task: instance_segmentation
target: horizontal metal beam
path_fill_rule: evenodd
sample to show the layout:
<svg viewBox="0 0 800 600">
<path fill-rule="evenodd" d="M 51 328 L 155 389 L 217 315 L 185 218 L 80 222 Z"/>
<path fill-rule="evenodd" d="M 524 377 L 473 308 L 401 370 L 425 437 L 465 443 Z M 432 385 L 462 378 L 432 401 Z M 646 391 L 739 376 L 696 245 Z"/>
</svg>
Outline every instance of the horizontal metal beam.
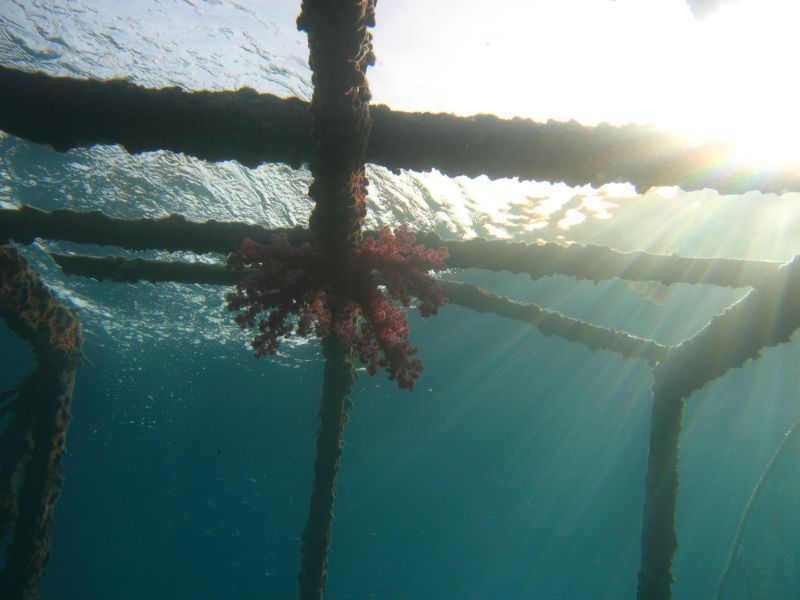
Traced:
<svg viewBox="0 0 800 600">
<path fill-rule="evenodd" d="M 546 336 L 556 336 L 581 344 L 591 350 L 608 350 L 616 352 L 627 358 L 645 358 L 652 366 L 667 355 L 667 346 L 620 331 L 592 324 L 531 303 L 521 303 L 485 290 L 472 284 L 443 280 L 436 280 L 447 295 L 450 303 L 481 312 L 486 312 L 534 325 Z M 65 274 L 126 283 L 145 281 L 156 283 L 173 282 L 188 284 L 235 285 L 246 273 L 230 270 L 222 265 L 114 257 L 99 257 L 76 255 L 51 254 L 53 258 Z"/>
<path fill-rule="evenodd" d="M 448 247 L 449 255 L 447 263 L 451 268 L 475 268 L 526 274 L 535 279 L 552 275 L 564 275 L 586 280 L 601 281 L 616 278 L 635 281 L 655 281 L 668 285 L 675 283 L 706 284 L 730 287 L 762 287 L 771 285 L 779 276 L 780 262 L 739 259 L 690 257 L 652 254 L 640 251 L 622 252 L 603 246 L 574 244 L 567 246 L 554 243 L 530 244 L 500 240 L 444 240 L 433 233 L 417 233 L 417 242 L 431 248 Z M 98 211 L 82 212 L 66 209 L 47 212 L 23 205 L 20 209 L 0 209 L 0 244 L 11 240 L 27 245 L 37 238 L 61 240 L 77 243 L 115 246 L 133 250 L 155 249 L 159 250 L 228 253 L 238 248 L 245 237 L 266 245 L 275 234 L 286 234 L 291 242 L 296 244 L 314 240 L 313 233 L 301 228 L 271 230 L 254 224 L 214 221 L 192 222 L 177 214 L 162 218 L 120 219 L 105 215 Z M 364 235 L 376 235 L 375 231 Z"/>
<path fill-rule="evenodd" d="M 572 186 L 628 181 L 642 191 L 654 186 L 678 186 L 686 190 L 712 188 L 724 193 L 800 191 L 800 170 L 796 164 L 778 168 L 737 159 L 735 149 L 729 144 L 699 140 L 637 125 L 587 127 L 573 121 L 539 123 L 523 119 L 501 119 L 487 114 L 463 118 L 448 114 L 396 112 L 385 106 L 370 106 L 373 124 L 366 160 L 393 170 L 438 171 L 450 176 L 458 175 L 564 182 Z M 299 166 L 311 157 L 311 125 L 307 103 L 294 98 L 284 99 L 245 88 L 235 92 L 185 92 L 178 88 L 148 89 L 121 80 L 101 81 L 49 76 L 0 67 L 0 129 L 27 140 L 49 145 L 58 150 L 101 144 L 120 144 L 133 153 L 163 149 L 183 153 L 211 161 L 234 160 L 251 167 L 268 161 Z"/>
</svg>

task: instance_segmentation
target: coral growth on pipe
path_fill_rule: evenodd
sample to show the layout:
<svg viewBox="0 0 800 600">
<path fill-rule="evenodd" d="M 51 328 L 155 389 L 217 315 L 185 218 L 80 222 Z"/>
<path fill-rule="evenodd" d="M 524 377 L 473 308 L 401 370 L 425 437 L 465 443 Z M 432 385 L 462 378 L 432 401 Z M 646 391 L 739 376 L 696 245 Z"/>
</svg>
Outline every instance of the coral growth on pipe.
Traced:
<svg viewBox="0 0 800 600">
<path fill-rule="evenodd" d="M 321 600 L 325 587 L 338 471 L 352 380 L 353 342 L 360 342 L 359 355 L 372 361 L 375 346 L 372 337 L 382 332 L 369 329 L 383 323 L 374 305 L 385 304 L 386 297 L 376 297 L 368 269 L 355 268 L 366 209 L 367 181 L 364 162 L 371 124 L 369 105 L 370 95 L 366 77 L 367 68 L 375 62 L 369 28 L 375 24 L 375 0 L 350 0 L 343 2 L 324 0 L 303 0 L 296 26 L 308 34 L 309 56 L 314 92 L 310 108 L 313 144 L 309 166 L 313 179 L 308 194 L 315 204 L 308 226 L 316 234 L 315 255 L 326 268 L 320 283 L 328 284 L 321 288 L 314 283 L 307 291 L 317 290 L 325 294 L 314 293 L 312 315 L 317 315 L 317 326 L 324 330 L 329 313 L 333 330 L 322 338 L 325 366 L 315 469 L 315 477 L 309 516 L 303 535 L 301 572 L 298 578 L 301 600 Z M 384 349 L 387 370 L 401 383 L 414 384 L 416 366 L 408 357 L 411 350 L 396 320 L 394 337 Z M 354 331 L 358 309 L 367 317 L 368 329 L 359 336 Z M 299 326 L 309 327 L 314 318 L 305 313 Z M 342 288 L 343 280 L 355 286 Z"/>
<path fill-rule="evenodd" d="M 382 230 L 378 239 L 368 237 L 347 254 L 344 261 L 335 260 L 308 243 L 293 247 L 285 236 L 275 235 L 271 244 L 264 246 L 247 239 L 240 249 L 229 256 L 229 268 L 239 270 L 250 268 L 256 270 L 238 283 L 236 291 L 228 295 L 228 309 L 237 313 L 236 321 L 241 327 L 259 329 L 252 343 L 257 356 L 276 353 L 281 340 L 294 332 L 302 336 L 336 334 L 346 346 L 354 350 L 372 375 L 382 368 L 403 388 L 412 389 L 422 369 L 422 362 L 414 356 L 418 350 L 410 344 L 406 314 L 396 303 L 409 308 L 412 294 L 419 299 L 419 310 L 423 317 L 433 315 L 447 301 L 444 293 L 427 273 L 431 270 L 444 270 L 447 248 L 433 250 L 414 244 L 415 239 L 402 225 L 393 232 L 387 227 Z"/>
<path fill-rule="evenodd" d="M 706 284 L 731 287 L 769 287 L 781 279 L 781 262 L 739 258 L 703 257 L 657 254 L 642 251 L 624 252 L 605 246 L 574 243 L 566 245 L 551 242 L 542 244 L 478 238 L 463 240 L 443 239 L 433 232 L 414 232 L 418 242 L 430 247 L 448 246 L 448 268 L 473 268 L 526 274 L 535 279 L 557 274 L 593 281 L 602 281 L 614 278 L 636 281 L 655 281 L 668 285 L 675 283 Z M 69 209 L 60 209 L 48 212 L 24 204 L 18 209 L 0 209 L 0 244 L 12 240 L 20 244 L 31 244 L 36 238 L 69 241 L 82 244 L 110 245 L 133 250 L 155 249 L 177 251 L 229 253 L 240 246 L 242 240 L 248 238 L 267 245 L 275 234 L 285 234 L 292 245 L 314 241 L 315 233 L 307 228 L 271 229 L 255 224 L 215 221 L 193 222 L 178 214 L 157 218 L 124 219 L 108 216 L 99 211 L 81 212 Z M 372 236 L 378 233 L 367 231 L 363 235 Z"/>
</svg>

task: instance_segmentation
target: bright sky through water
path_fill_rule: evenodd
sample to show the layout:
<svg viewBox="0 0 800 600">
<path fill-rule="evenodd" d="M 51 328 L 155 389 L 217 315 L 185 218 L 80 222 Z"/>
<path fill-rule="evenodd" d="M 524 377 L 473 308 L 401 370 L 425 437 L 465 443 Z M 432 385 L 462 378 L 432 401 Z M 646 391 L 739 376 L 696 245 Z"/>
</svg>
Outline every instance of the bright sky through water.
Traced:
<svg viewBox="0 0 800 600">
<path fill-rule="evenodd" d="M 800 121 L 796 116 L 800 79 L 796 75 L 796 41 L 800 24 L 800 3 L 796 0 L 731 0 L 703 22 L 695 19 L 684 0 L 401 0 L 379 0 L 374 38 L 378 64 L 368 72 L 375 101 L 398 109 L 469 114 L 491 113 L 506 117 L 523 116 L 539 121 L 575 119 L 589 125 L 605 121 L 615 124 L 652 123 L 663 128 L 732 139 L 743 144 L 745 151 L 772 160 L 800 158 Z"/>
</svg>

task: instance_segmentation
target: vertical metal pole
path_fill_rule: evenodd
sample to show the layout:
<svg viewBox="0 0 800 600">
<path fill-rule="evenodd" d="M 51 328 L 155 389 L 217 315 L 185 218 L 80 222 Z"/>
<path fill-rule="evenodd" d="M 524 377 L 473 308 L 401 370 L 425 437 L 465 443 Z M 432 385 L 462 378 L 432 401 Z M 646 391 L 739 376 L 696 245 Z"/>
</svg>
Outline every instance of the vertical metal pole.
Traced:
<svg viewBox="0 0 800 600">
<path fill-rule="evenodd" d="M 677 535 L 675 529 L 675 518 L 679 481 L 677 468 L 679 440 L 684 404 L 683 398 L 658 390 L 655 385 L 650 432 L 649 455 L 643 516 L 641 561 L 638 584 L 637 600 L 671 600 L 672 572 L 672 560 L 677 548 Z"/>
<path fill-rule="evenodd" d="M 331 533 L 333 518 L 333 509 L 336 493 L 336 480 L 342 454 L 349 401 L 348 397 L 354 381 L 352 353 L 335 335 L 330 335 L 321 340 L 325 362 L 323 391 L 319 414 L 320 424 L 317 434 L 317 453 L 315 465 L 315 478 L 308 520 L 303 534 L 302 567 L 299 579 L 301 600 L 317 600 L 322 599 L 327 577 L 327 560 L 331 542 Z"/>
<path fill-rule="evenodd" d="M 366 205 L 367 181 L 364 162 L 371 124 L 366 70 L 374 61 L 370 34 L 367 29 L 374 25 L 375 0 L 303 0 L 297 28 L 307 31 L 314 90 L 311 106 L 314 145 L 309 166 L 313 177 L 308 195 L 316 202 L 309 224 L 316 237 L 317 249 L 331 259 L 331 268 L 346 270 L 349 252 L 360 240 Z M 323 596 L 327 574 L 327 559 L 330 547 L 337 474 L 340 465 L 350 392 L 354 378 L 352 351 L 332 332 L 322 340 L 325 365 L 315 468 L 315 478 L 308 521 L 303 535 L 302 568 L 299 579 L 301 600 L 319 600 Z"/>
</svg>

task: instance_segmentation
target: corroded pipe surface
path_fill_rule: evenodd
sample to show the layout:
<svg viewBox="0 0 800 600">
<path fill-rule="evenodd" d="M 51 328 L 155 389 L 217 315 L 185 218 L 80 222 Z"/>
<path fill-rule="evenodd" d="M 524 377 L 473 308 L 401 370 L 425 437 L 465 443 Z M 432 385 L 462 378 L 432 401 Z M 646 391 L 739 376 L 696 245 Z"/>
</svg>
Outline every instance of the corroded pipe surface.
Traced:
<svg viewBox="0 0 800 600">
<path fill-rule="evenodd" d="M 733 195 L 756 189 L 769 194 L 800 190 L 800 170 L 797 165 L 778 167 L 740 159 L 731 144 L 690 138 L 640 125 L 613 126 L 606 124 L 586 127 L 576 122 L 535 122 L 525 119 L 503 119 L 490 115 L 463 117 L 445 114 L 399 112 L 384 106 L 373 106 L 366 161 L 394 170 L 439 171 L 450 176 L 509 178 L 598 186 L 611 182 L 632 182 L 642 192 L 653 186 L 678 186 L 686 190 L 709 188 Z M 245 89 L 234 92 L 186 92 L 177 88 L 147 89 L 122 81 L 98 81 L 46 76 L 0 67 L 0 130 L 61 150 L 98 144 L 122 144 L 130 153 L 167 149 L 211 161 L 234 160 L 251 167 L 267 162 L 286 163 L 296 167 L 312 159 L 311 117 L 308 103 L 292 98 L 286 99 Z"/>
<path fill-rule="evenodd" d="M 621 252 L 605 246 L 573 244 L 566 246 L 557 243 L 533 244 L 503 240 L 444 240 L 432 233 L 417 232 L 417 241 L 430 248 L 449 247 L 448 265 L 453 268 L 476 268 L 525 274 L 535 279 L 551 275 L 565 275 L 595 281 L 617 278 L 634 281 L 655 281 L 668 285 L 675 283 L 707 284 L 730 287 L 768 287 L 780 279 L 781 262 L 726 258 L 689 257 L 653 254 L 641 251 Z M 107 216 L 98 211 L 84 212 L 62 209 L 50 212 L 24 206 L 20 210 L 0 209 L 0 241 L 30 244 L 37 238 L 62 240 L 78 243 L 116 246 L 132 250 L 157 249 L 161 250 L 228 253 L 236 249 L 246 237 L 266 245 L 275 234 L 285 234 L 293 245 L 315 240 L 314 232 L 304 228 L 269 229 L 253 224 L 213 221 L 193 222 L 177 214 L 162 218 L 122 219 Z M 366 231 L 363 235 L 378 236 L 377 232 Z"/>
<path fill-rule="evenodd" d="M 308 194 L 315 203 L 308 227 L 316 236 L 317 250 L 331 257 L 333 266 L 345 267 L 349 253 L 361 239 L 363 222 L 366 212 L 366 179 L 364 159 L 370 131 L 369 92 L 366 76 L 367 68 L 374 63 L 371 36 L 367 29 L 375 24 L 375 0 L 303 0 L 301 13 L 297 22 L 298 28 L 307 32 L 314 89 L 311 108 L 313 147 L 309 165 L 313 178 Z M 303 600 L 321 600 L 326 585 L 337 477 L 342 451 L 350 392 L 354 376 L 353 349 L 344 345 L 334 332 L 322 339 L 325 365 L 313 489 L 308 520 L 303 535 L 301 572 L 299 576 L 299 597 Z"/>
<path fill-rule="evenodd" d="M 2 414 L 10 413 L 12 418 L 0 435 L 0 537 L 11 536 L 4 568 L 0 575 L 0 589 L 5 600 L 35 600 L 48 562 L 54 510 L 63 482 L 63 458 L 76 370 L 83 360 L 81 326 L 74 312 L 62 306 L 53 294 L 29 268 L 26 261 L 11 247 L 3 245 L 0 249 L 0 315 L 17 335 L 32 345 L 37 367 L 18 387 L 2 394 Z"/>
</svg>

